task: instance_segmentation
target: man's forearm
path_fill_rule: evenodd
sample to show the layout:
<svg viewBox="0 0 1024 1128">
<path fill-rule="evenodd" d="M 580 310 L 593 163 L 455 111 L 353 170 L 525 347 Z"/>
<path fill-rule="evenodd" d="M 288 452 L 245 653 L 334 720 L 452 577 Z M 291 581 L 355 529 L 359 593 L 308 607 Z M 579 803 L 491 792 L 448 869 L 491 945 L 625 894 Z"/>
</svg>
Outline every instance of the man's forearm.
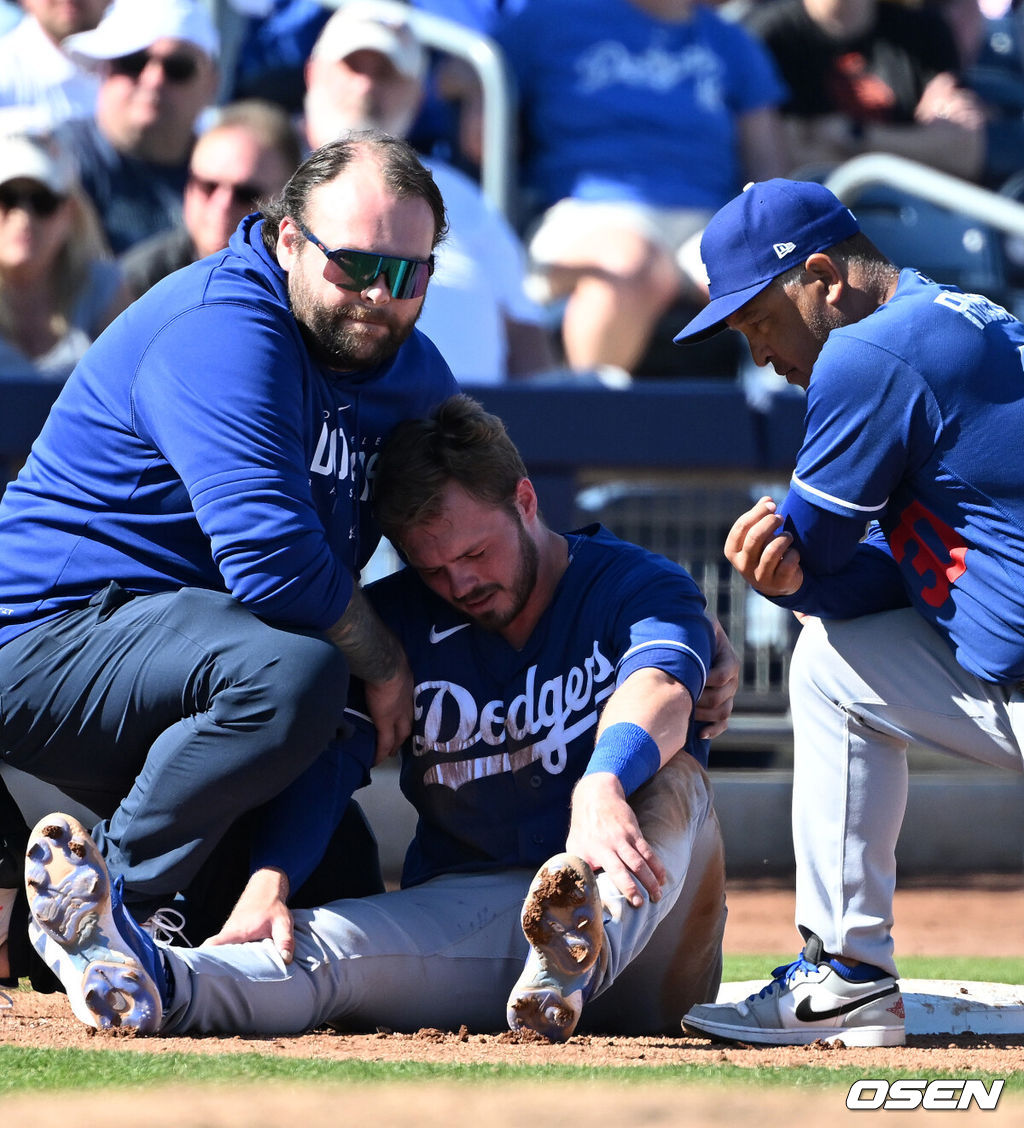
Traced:
<svg viewBox="0 0 1024 1128">
<path fill-rule="evenodd" d="M 327 632 L 328 637 L 347 657 L 352 674 L 369 682 L 382 682 L 394 677 L 404 665 L 404 654 L 394 634 L 384 625 L 361 589 L 357 585 L 344 614 Z"/>
</svg>

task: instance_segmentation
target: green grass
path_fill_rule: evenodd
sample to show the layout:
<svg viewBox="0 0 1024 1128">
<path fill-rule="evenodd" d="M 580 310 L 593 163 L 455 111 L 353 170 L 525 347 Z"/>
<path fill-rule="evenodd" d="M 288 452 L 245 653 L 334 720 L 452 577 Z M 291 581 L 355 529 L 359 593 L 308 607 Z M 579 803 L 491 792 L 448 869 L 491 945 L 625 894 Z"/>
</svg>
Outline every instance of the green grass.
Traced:
<svg viewBox="0 0 1024 1128">
<path fill-rule="evenodd" d="M 823 1068 L 809 1065 L 794 1069 L 744 1067 L 717 1062 L 706 1065 L 655 1065 L 612 1067 L 579 1067 L 552 1065 L 454 1064 L 422 1062 L 391 1063 L 349 1060 L 333 1062 L 275 1057 L 256 1053 L 201 1055 L 108 1050 L 39 1050 L 0 1046 L 0 1097 L 18 1092 L 99 1089 L 179 1083 L 241 1085 L 246 1083 L 337 1084 L 368 1084 L 404 1082 L 515 1083 L 583 1082 L 634 1085 L 703 1083 L 813 1087 L 831 1086 L 846 1089 L 865 1074 L 862 1067 Z M 964 1076 L 961 1070 L 915 1070 L 913 1075 L 927 1078 Z M 971 1076 L 989 1083 L 997 1076 L 1007 1077 L 1007 1073 L 971 1072 Z M 1024 1078 L 1009 1076 L 1006 1089 L 1024 1091 Z"/>
<path fill-rule="evenodd" d="M 899 970 L 904 979 L 964 979 L 970 981 L 1007 983 L 1011 984 L 1024 983 L 1024 958 L 1010 957 L 912 957 L 899 960 Z M 796 952 L 771 955 L 724 955 L 723 980 L 734 982 L 761 980 L 767 983 L 774 968 L 792 962 L 796 957 Z"/>
<path fill-rule="evenodd" d="M 707 1065 L 592 1067 L 440 1064 L 428 1062 L 326 1061 L 277 1057 L 273 1053 L 215 1054 L 153 1053 L 137 1050 L 29 1049 L 0 1045 L 0 1097 L 18 1092 L 110 1088 L 178 1083 L 232 1084 L 277 1082 L 323 1084 L 370 1084 L 404 1082 L 527 1082 L 550 1081 L 631 1084 L 715 1082 L 740 1085 L 831 1086 L 845 1089 L 863 1075 L 863 1067 L 828 1068 L 809 1065 L 791 1069 L 734 1066 L 717 1060 Z M 962 978 L 977 981 L 1024 983 L 1024 959 L 1008 958 L 957 959 L 920 957 L 900 962 L 904 978 L 925 979 Z M 767 981 L 772 968 L 795 958 L 790 954 L 752 956 L 725 955 L 723 979 L 733 981 Z M 970 1073 L 988 1083 L 999 1075 L 1007 1078 L 1006 1091 L 1024 1091 L 1024 1075 Z M 913 1071 L 924 1078 L 963 1076 L 961 1069 Z"/>
</svg>

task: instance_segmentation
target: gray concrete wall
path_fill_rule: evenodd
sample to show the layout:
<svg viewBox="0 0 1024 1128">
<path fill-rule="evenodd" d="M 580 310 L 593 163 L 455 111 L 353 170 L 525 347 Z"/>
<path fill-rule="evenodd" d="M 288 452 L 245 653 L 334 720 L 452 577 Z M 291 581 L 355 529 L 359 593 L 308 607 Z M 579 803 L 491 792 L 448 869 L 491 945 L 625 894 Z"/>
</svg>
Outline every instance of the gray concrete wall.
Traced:
<svg viewBox="0 0 1024 1128">
<path fill-rule="evenodd" d="M 923 770 L 911 773 L 908 807 L 896 855 L 903 876 L 979 872 L 1020 872 L 1024 867 L 1024 777 L 994 770 L 970 768 L 952 771 Z M 735 877 L 790 874 L 794 867 L 790 823 L 791 773 L 787 770 L 723 771 L 712 774 L 716 795 L 716 806 L 722 826 L 729 874 Z M 356 795 L 377 832 L 386 873 L 393 879 L 400 870 L 403 852 L 416 824 L 414 813 L 397 788 L 397 773 L 390 765 L 376 770 L 373 784 Z"/>
</svg>

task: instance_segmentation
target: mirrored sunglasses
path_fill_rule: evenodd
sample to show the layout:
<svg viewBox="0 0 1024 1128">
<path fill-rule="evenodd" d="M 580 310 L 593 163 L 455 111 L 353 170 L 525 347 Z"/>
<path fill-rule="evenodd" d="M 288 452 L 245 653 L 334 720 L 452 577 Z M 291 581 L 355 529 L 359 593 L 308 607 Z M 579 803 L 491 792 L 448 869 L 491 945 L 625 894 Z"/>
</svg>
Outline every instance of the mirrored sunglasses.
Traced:
<svg viewBox="0 0 1024 1128">
<path fill-rule="evenodd" d="M 425 294 L 429 279 L 434 269 L 434 255 L 425 260 L 409 259 L 344 248 L 330 250 L 304 225 L 295 220 L 297 226 L 307 240 L 314 244 L 345 276 L 344 288 L 360 292 L 371 286 L 383 273 L 392 298 L 401 300 L 417 298 Z"/>
<path fill-rule="evenodd" d="M 232 206 L 253 208 L 258 197 L 266 194 L 259 185 L 243 183 L 239 184 L 221 181 L 211 180 L 192 174 L 189 178 L 191 184 L 197 188 L 208 200 L 218 188 L 230 189 Z"/>
<path fill-rule="evenodd" d="M 136 81 L 151 61 L 161 66 L 166 81 L 176 84 L 184 84 L 195 78 L 199 68 L 198 60 L 190 54 L 174 54 L 164 57 L 154 55 L 147 51 L 143 50 L 124 56 L 109 60 L 109 69 L 111 74 L 128 77 Z"/>
<path fill-rule="evenodd" d="M 41 185 L 33 188 L 15 188 L 6 184 L 0 186 L 0 211 L 8 212 L 14 209 L 19 208 L 40 218 L 48 218 L 54 215 L 66 198 Z"/>
</svg>

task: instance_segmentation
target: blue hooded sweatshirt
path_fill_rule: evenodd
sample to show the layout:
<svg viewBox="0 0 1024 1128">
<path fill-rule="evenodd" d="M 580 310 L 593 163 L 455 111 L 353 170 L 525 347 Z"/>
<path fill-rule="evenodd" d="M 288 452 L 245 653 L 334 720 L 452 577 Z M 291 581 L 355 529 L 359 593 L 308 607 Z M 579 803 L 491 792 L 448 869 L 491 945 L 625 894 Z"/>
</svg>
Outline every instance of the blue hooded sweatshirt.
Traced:
<svg viewBox="0 0 1024 1128">
<path fill-rule="evenodd" d="M 423 415 L 459 387 L 434 345 L 417 330 L 384 365 L 355 373 L 326 369 L 311 355 L 288 304 L 286 274 L 263 246 L 259 215 L 244 219 L 225 250 L 167 277 L 126 310 L 95 342 L 65 384 L 20 474 L 0 502 L 0 645 L 47 618 L 86 603 L 113 580 L 134 594 L 194 587 L 226 591 L 259 616 L 285 627 L 324 630 L 342 616 L 356 578 L 379 539 L 368 505 L 369 484 L 381 443 L 399 420 Z"/>
</svg>

